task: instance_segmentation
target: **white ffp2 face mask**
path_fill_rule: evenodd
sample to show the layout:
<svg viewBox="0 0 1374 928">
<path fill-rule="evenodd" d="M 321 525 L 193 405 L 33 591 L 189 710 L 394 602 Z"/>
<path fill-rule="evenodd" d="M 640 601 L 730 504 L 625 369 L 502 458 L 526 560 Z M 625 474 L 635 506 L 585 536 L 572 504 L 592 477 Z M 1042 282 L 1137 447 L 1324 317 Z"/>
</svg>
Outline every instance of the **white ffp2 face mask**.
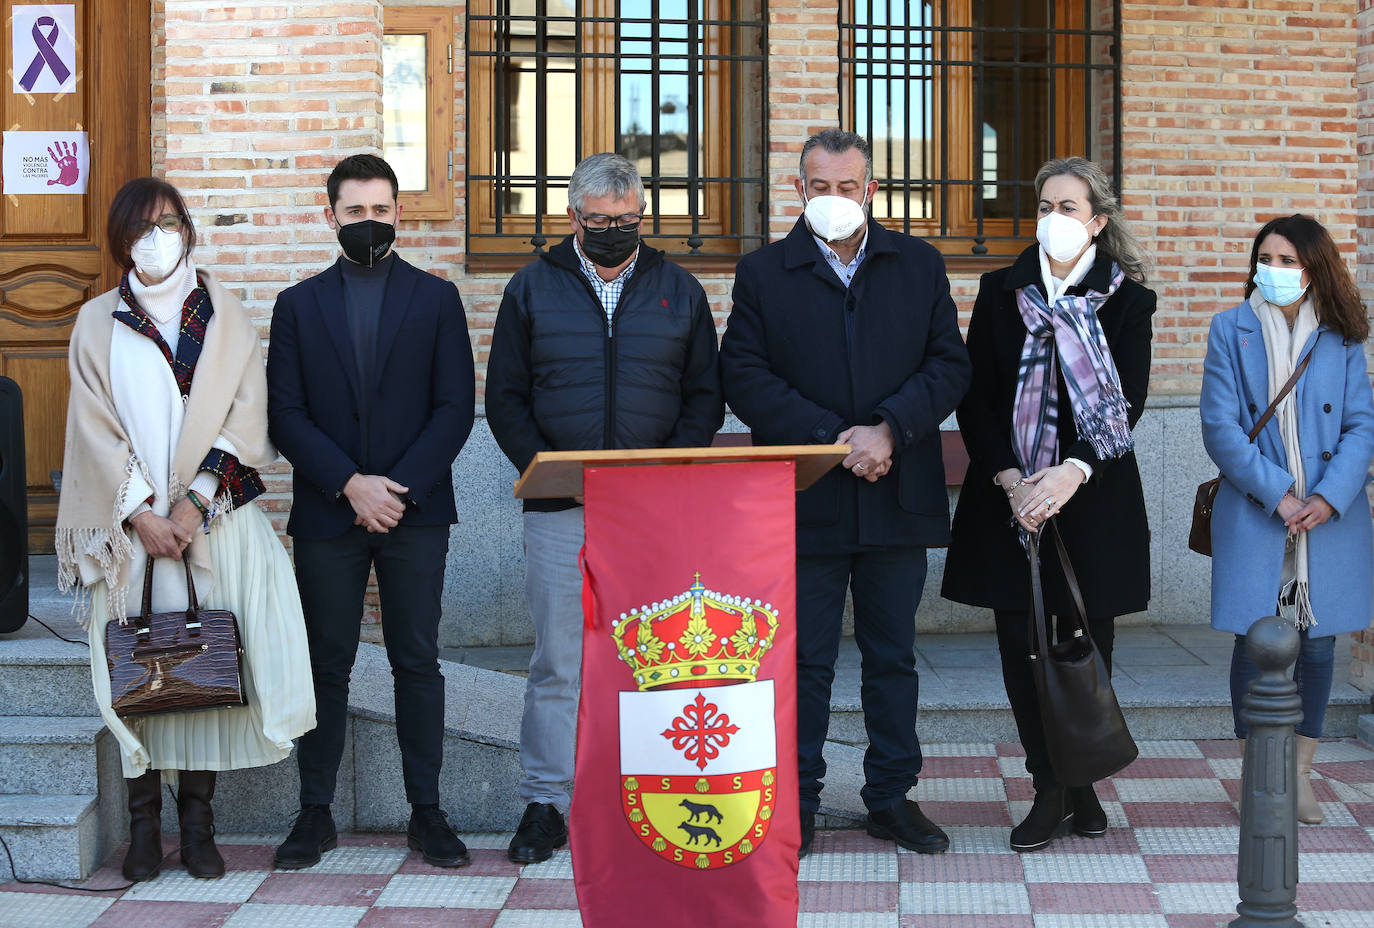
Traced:
<svg viewBox="0 0 1374 928">
<path fill-rule="evenodd" d="M 170 232 L 155 226 L 131 247 L 130 256 L 138 272 L 145 278 L 154 283 L 164 280 L 174 272 L 184 256 L 184 244 L 180 232 Z"/>
<path fill-rule="evenodd" d="M 1092 238 L 1085 224 L 1056 211 L 1047 214 L 1040 219 L 1037 225 L 1037 239 L 1049 256 L 1057 262 L 1066 262 L 1078 256 Z"/>
<path fill-rule="evenodd" d="M 806 199 L 805 214 L 808 224 L 815 235 L 828 242 L 843 240 L 851 235 L 866 223 L 866 215 L 863 205 L 843 196 L 824 195 Z"/>
</svg>

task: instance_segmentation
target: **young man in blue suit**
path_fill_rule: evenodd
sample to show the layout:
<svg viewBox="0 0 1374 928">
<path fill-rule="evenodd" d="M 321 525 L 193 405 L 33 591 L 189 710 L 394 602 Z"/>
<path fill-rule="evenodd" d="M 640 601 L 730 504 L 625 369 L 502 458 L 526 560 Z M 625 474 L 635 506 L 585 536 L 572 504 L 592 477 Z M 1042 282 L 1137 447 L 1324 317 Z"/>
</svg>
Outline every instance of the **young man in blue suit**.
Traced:
<svg viewBox="0 0 1374 928">
<path fill-rule="evenodd" d="M 268 368 L 270 438 L 293 466 L 293 502 L 289 523 L 313 666 L 318 726 L 299 741 L 300 813 L 274 864 L 281 869 L 311 867 L 337 840 L 330 809 L 344 743 L 349 680 L 357 649 L 362 604 L 370 570 L 376 567 L 386 648 L 394 676 L 397 731 L 407 797 L 413 808 L 407 840 L 431 865 L 466 866 L 470 857 L 438 806 L 443 741 L 444 681 L 438 665 L 438 627 L 450 525 L 457 521 L 450 467 L 473 427 L 475 377 L 463 306 L 455 285 L 419 270 L 393 253 L 394 227 L 400 215 L 397 178 L 387 162 L 370 154 L 344 158 L 330 174 L 325 219 L 337 233 L 343 254 L 330 268 L 280 293 L 273 313 Z"/>
</svg>

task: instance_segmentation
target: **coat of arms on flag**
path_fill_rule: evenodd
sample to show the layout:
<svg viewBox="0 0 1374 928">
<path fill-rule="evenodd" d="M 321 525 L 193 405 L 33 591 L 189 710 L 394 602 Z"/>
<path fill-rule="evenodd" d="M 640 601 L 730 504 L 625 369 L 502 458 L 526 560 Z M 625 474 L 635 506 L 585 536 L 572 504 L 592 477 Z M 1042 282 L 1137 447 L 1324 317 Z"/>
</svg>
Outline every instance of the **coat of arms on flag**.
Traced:
<svg viewBox="0 0 1374 928">
<path fill-rule="evenodd" d="M 752 928 L 797 928 L 799 831 L 795 731 L 794 463 L 788 459 L 708 464 L 589 467 L 585 469 L 584 628 L 576 771 L 569 828 L 574 878 L 583 924 L 600 928 L 638 928 L 650 920 L 659 928 L 748 925 Z"/>
<path fill-rule="evenodd" d="M 705 870 L 731 866 L 756 851 L 766 838 L 776 806 L 777 773 L 774 681 L 757 679 L 759 667 L 772 648 L 779 617 L 772 604 L 706 589 L 699 573 L 685 592 L 628 610 L 610 624 L 620 660 L 627 665 L 639 690 L 619 692 L 621 804 L 628 824 L 644 846 L 661 858 L 683 866 Z"/>
</svg>

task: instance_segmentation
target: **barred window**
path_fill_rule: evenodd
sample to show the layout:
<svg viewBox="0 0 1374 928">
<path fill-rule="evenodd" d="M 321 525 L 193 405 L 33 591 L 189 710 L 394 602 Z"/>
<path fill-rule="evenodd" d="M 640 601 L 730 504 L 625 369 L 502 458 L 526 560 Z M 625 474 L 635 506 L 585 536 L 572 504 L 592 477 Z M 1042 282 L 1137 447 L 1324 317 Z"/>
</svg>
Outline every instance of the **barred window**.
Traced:
<svg viewBox="0 0 1374 928">
<path fill-rule="evenodd" d="M 766 242 L 766 187 L 763 165 L 767 144 L 764 0 L 473 0 L 469 14 L 468 259 L 470 267 L 498 269 L 527 259 L 567 235 L 567 183 L 574 166 L 588 154 L 613 150 L 635 161 L 644 179 L 648 203 L 643 237 L 674 256 L 732 259 Z"/>
<path fill-rule="evenodd" d="M 1119 33 L 1114 3 L 1100 0 L 840 0 L 841 122 L 872 141 L 877 190 L 873 215 L 889 227 L 931 239 L 948 256 L 1015 255 L 1034 235 L 1036 216 L 1034 178 L 1039 166 L 1052 157 L 1081 155 L 1097 161 L 1119 181 L 1120 109 Z"/>
</svg>

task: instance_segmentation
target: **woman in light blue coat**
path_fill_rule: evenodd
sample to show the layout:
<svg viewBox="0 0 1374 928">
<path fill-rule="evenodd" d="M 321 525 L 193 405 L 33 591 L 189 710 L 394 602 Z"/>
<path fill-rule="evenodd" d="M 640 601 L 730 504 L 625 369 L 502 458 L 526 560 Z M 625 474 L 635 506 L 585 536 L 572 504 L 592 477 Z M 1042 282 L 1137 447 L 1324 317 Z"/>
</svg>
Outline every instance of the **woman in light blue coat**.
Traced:
<svg viewBox="0 0 1374 928">
<path fill-rule="evenodd" d="M 1244 651 L 1244 635 L 1256 619 L 1279 612 L 1298 627 L 1302 645 L 1294 670 L 1305 719 L 1298 725 L 1299 820 L 1315 824 L 1324 818 L 1308 779 L 1331 688 L 1335 635 L 1368 628 L 1374 603 L 1374 542 L 1366 486 L 1374 450 L 1374 405 L 1364 346 L 1370 328 L 1358 291 L 1331 237 L 1315 219 L 1298 214 L 1273 220 L 1260 229 L 1252 248 L 1245 302 L 1214 317 L 1210 328 L 1201 399 L 1202 432 L 1206 450 L 1223 474 L 1213 510 L 1212 627 L 1237 634 L 1230 677 L 1236 736 L 1247 735 L 1237 710 L 1257 670 Z M 1247 435 L 1308 352 L 1310 365 L 1252 444 Z"/>
</svg>

